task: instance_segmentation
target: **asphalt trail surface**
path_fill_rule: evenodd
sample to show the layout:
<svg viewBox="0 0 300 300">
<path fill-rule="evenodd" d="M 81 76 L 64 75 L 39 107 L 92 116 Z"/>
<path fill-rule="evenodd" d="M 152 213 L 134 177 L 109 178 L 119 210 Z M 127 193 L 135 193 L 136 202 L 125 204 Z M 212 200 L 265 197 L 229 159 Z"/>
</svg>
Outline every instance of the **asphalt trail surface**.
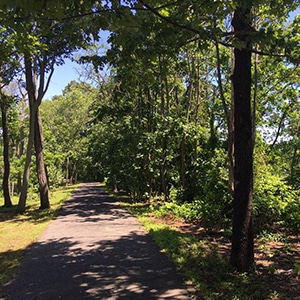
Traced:
<svg viewBox="0 0 300 300">
<path fill-rule="evenodd" d="M 0 299 L 14 300 L 39 299 L 48 300 L 61 299 L 69 300 L 86 299 L 145 299 L 192 299 L 191 291 L 169 259 L 157 247 L 137 219 L 130 214 L 112 197 L 106 194 L 98 183 L 84 183 L 62 207 L 58 216 L 46 229 L 41 235 L 37 242 L 27 249 L 16 277 L 1 288 Z"/>
</svg>

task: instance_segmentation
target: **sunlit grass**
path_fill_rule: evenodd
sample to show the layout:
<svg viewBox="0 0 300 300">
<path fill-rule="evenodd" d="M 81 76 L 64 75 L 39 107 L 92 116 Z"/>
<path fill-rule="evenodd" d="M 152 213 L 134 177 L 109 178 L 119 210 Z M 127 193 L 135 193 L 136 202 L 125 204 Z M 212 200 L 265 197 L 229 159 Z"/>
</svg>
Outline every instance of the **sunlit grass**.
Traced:
<svg viewBox="0 0 300 300">
<path fill-rule="evenodd" d="M 24 214 L 17 214 L 16 211 L 18 201 L 18 197 L 12 197 L 13 207 L 9 208 L 0 207 L 0 285 L 1 285 L 14 275 L 15 270 L 18 265 L 24 251 L 28 246 L 36 241 L 43 230 L 54 217 L 56 216 L 59 209 L 64 202 L 79 185 L 73 185 L 75 186 L 63 187 L 50 192 L 50 202 L 51 208 L 46 210 L 39 210 L 39 201 L 37 197 L 28 197 L 26 210 Z M 0 200 L 3 204 L 3 199 Z"/>
</svg>

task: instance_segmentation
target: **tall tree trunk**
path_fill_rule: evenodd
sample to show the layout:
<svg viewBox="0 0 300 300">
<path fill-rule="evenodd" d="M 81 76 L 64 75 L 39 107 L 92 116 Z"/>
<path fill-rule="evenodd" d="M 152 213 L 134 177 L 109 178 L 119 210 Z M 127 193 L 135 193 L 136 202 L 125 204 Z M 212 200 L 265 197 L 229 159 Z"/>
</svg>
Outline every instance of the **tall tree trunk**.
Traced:
<svg viewBox="0 0 300 300">
<path fill-rule="evenodd" d="M 11 197 L 12 196 L 14 195 L 15 189 L 15 184 L 12 180 L 11 184 L 10 193 Z"/>
<path fill-rule="evenodd" d="M 19 135 L 20 139 L 20 143 L 18 149 L 17 155 L 18 159 L 20 159 L 24 153 L 24 131 L 23 118 L 21 121 L 22 123 L 20 129 L 20 133 Z M 20 193 L 22 185 L 22 172 L 20 171 L 18 171 L 17 188 L 17 193 Z"/>
<path fill-rule="evenodd" d="M 9 157 L 9 141 L 8 134 L 7 115 L 7 111 L 6 106 L 5 99 L 2 99 L 3 102 L 1 106 L 2 117 L 2 121 L 3 149 L 3 153 L 4 171 L 2 184 L 4 196 L 4 206 L 7 207 L 12 207 L 12 204 L 9 189 L 10 166 Z"/>
<path fill-rule="evenodd" d="M 161 171 L 161 178 L 162 190 L 164 194 L 164 199 L 168 201 L 169 195 L 167 183 L 167 141 L 165 137 L 164 136 L 162 143 L 162 152 Z"/>
<path fill-rule="evenodd" d="M 20 86 L 19 85 L 20 92 L 22 96 L 21 105 L 20 118 L 21 124 L 19 134 L 19 143 L 17 153 L 17 158 L 19 159 L 23 156 L 24 152 L 24 138 L 25 140 L 24 127 L 25 113 L 26 105 L 25 96 L 22 92 L 22 90 Z M 17 185 L 17 191 L 18 195 L 21 191 L 22 183 L 22 172 L 20 171 L 18 172 Z"/>
<path fill-rule="evenodd" d="M 181 183 L 181 187 L 184 192 L 183 199 L 185 201 L 187 200 L 185 196 L 186 182 L 186 135 L 184 132 L 181 141 L 181 162 L 180 171 Z"/>
<path fill-rule="evenodd" d="M 71 176 L 70 181 L 72 184 L 76 184 L 77 182 L 77 163 L 76 161 L 73 165 L 72 175 Z"/>
<path fill-rule="evenodd" d="M 161 108 L 162 126 L 162 130 L 164 130 L 167 123 L 166 120 L 166 116 L 168 112 L 168 94 L 167 96 L 168 90 L 167 83 L 163 70 L 163 60 L 160 56 L 159 58 L 159 62 L 161 81 Z M 167 177 L 167 145 L 168 147 L 167 137 L 164 135 L 162 138 L 162 145 L 161 143 L 162 150 L 161 167 L 160 171 L 161 177 L 161 185 L 165 200 L 168 200 L 169 196 L 168 184 Z"/>
<path fill-rule="evenodd" d="M 234 172 L 234 196 L 233 229 L 231 254 L 230 263 L 240 272 L 249 272 L 254 262 L 254 247 L 253 236 L 252 213 L 253 181 L 253 143 L 252 126 L 251 103 L 251 61 L 250 42 L 245 47 L 241 49 L 234 48 L 235 64 L 232 78 L 234 98 L 234 128 L 235 132 L 234 141 L 234 157 L 235 161 Z M 246 36 L 241 34 L 249 30 L 249 23 L 246 21 L 249 16 L 249 10 L 245 11 L 237 7 L 233 17 L 232 24 L 236 33 L 236 38 L 244 43 Z"/>
<path fill-rule="evenodd" d="M 66 162 L 66 186 L 68 186 L 69 176 L 69 155 L 67 155 Z"/>
<path fill-rule="evenodd" d="M 299 160 L 298 157 L 297 153 L 298 149 L 299 148 L 295 145 L 294 144 L 293 154 L 290 166 L 290 179 L 292 183 L 295 179 L 294 176 L 295 178 L 295 168 Z"/>
<path fill-rule="evenodd" d="M 23 177 L 23 181 L 19 200 L 18 211 L 22 214 L 25 210 L 29 182 L 30 166 L 33 145 L 35 145 L 38 163 L 38 169 L 40 172 L 45 174 L 42 184 L 40 187 L 40 195 L 44 197 L 41 200 L 41 208 L 49 208 L 49 201 L 47 200 L 48 194 L 48 185 L 45 167 L 44 164 L 42 152 L 42 125 L 39 119 L 38 109 L 43 97 L 47 91 L 54 69 L 55 59 L 53 59 L 49 66 L 50 72 L 46 81 L 45 77 L 47 61 L 49 63 L 47 52 L 40 56 L 39 59 L 33 58 L 29 52 L 25 51 L 24 56 L 26 87 L 29 102 L 30 114 L 30 127 L 24 172 Z M 37 79 L 39 76 L 39 86 L 37 89 Z"/>
<path fill-rule="evenodd" d="M 234 93 L 233 80 L 231 83 L 231 92 L 230 111 L 229 116 L 228 137 L 228 152 L 229 172 L 229 185 L 232 197 L 233 195 L 234 197 L 234 117 L 235 113 L 234 98 Z M 235 58 L 234 51 L 232 48 L 231 53 L 231 58 L 232 70 L 236 69 L 235 68 Z"/>
<path fill-rule="evenodd" d="M 32 152 L 33 144 L 34 144 L 35 122 L 35 117 L 37 109 L 37 105 L 34 105 L 30 106 L 30 123 L 28 140 L 26 154 L 25 165 L 23 175 L 23 179 L 20 194 L 17 211 L 20 213 L 24 213 L 26 205 L 27 194 L 28 190 L 30 173 L 30 167 Z"/>
<path fill-rule="evenodd" d="M 17 211 L 20 213 L 24 213 L 26 205 L 27 196 L 30 176 L 30 166 L 32 153 L 34 142 L 36 114 L 38 109 L 38 102 L 36 102 L 36 88 L 35 83 L 33 80 L 33 72 L 30 55 L 26 52 L 24 55 L 25 72 L 26 84 L 26 89 L 28 93 L 29 107 L 30 114 L 29 119 L 30 124 L 29 127 L 29 131 L 28 142 L 27 146 L 25 163 L 23 177 L 22 185 L 19 199 Z"/>
<path fill-rule="evenodd" d="M 46 169 L 44 162 L 43 147 L 43 137 L 42 122 L 39 110 L 37 107 L 37 111 L 35 117 L 35 126 L 34 141 L 36 161 L 36 166 L 39 185 L 40 201 L 40 209 L 46 209 L 50 208 L 48 183 Z"/>
<path fill-rule="evenodd" d="M 215 45 L 216 45 L 217 67 L 217 72 L 218 86 L 219 90 L 225 117 L 227 129 L 228 139 L 227 155 L 228 163 L 228 182 L 231 194 L 233 195 L 234 191 L 234 172 L 233 153 L 234 137 L 233 139 L 234 131 L 233 119 L 234 113 L 233 96 L 232 94 L 231 101 L 231 106 L 229 112 L 227 105 L 224 93 L 222 81 L 221 70 L 220 54 L 218 42 L 216 41 Z M 232 69 L 234 69 L 234 55 L 232 55 Z"/>
</svg>

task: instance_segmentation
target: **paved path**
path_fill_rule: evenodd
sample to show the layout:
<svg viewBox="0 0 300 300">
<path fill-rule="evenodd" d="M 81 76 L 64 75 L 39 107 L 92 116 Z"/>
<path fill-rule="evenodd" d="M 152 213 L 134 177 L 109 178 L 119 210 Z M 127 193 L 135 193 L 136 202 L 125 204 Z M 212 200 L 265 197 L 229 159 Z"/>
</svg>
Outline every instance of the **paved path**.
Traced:
<svg viewBox="0 0 300 300">
<path fill-rule="evenodd" d="M 70 300 L 89 299 L 126 299 L 130 300 L 139 299 L 191 299 L 188 291 L 182 279 L 172 264 L 153 242 L 149 235 L 145 232 L 138 220 L 121 207 L 117 201 L 105 193 L 97 183 L 83 184 L 64 205 L 59 215 L 44 231 L 37 242 L 30 247 L 26 252 L 19 271 L 15 279 L 4 286 L 1 291 L 2 299 L 22 300 L 31 299 L 53 300 L 58 299 Z"/>
</svg>

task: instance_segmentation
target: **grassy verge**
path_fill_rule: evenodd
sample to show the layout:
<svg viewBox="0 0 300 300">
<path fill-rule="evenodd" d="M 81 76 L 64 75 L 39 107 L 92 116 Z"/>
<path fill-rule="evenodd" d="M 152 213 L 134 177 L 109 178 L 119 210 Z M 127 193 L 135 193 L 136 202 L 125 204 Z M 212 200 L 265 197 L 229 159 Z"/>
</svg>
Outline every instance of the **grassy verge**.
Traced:
<svg viewBox="0 0 300 300">
<path fill-rule="evenodd" d="M 28 197 L 27 202 L 27 208 L 25 213 L 21 215 L 16 213 L 16 210 L 18 199 L 17 197 L 13 197 L 12 201 L 14 205 L 12 208 L 8 208 L 0 207 L 0 282 L 0 286 L 12 277 L 21 258 L 24 250 L 31 244 L 36 241 L 41 232 L 56 215 L 58 210 L 64 202 L 79 185 L 75 185 L 73 186 L 60 188 L 50 194 L 51 209 L 47 210 L 39 210 L 39 201 L 37 197 Z M 0 200 L 3 204 L 3 199 Z"/>
<path fill-rule="evenodd" d="M 198 299 L 208 299 L 212 300 L 217 299 L 247 300 L 266 299 L 274 300 L 283 299 L 290 299 L 287 297 L 283 297 L 267 283 L 266 279 L 258 274 L 254 273 L 250 275 L 234 273 L 229 263 L 229 255 L 228 238 L 226 247 L 224 240 L 220 235 L 214 237 L 213 234 L 200 235 L 180 232 L 175 227 L 165 224 L 161 221 L 153 217 L 156 213 L 155 208 L 144 203 L 133 203 L 123 197 L 118 200 L 133 214 L 138 217 L 159 247 L 173 260 L 187 281 L 191 282 L 197 288 Z"/>
</svg>

